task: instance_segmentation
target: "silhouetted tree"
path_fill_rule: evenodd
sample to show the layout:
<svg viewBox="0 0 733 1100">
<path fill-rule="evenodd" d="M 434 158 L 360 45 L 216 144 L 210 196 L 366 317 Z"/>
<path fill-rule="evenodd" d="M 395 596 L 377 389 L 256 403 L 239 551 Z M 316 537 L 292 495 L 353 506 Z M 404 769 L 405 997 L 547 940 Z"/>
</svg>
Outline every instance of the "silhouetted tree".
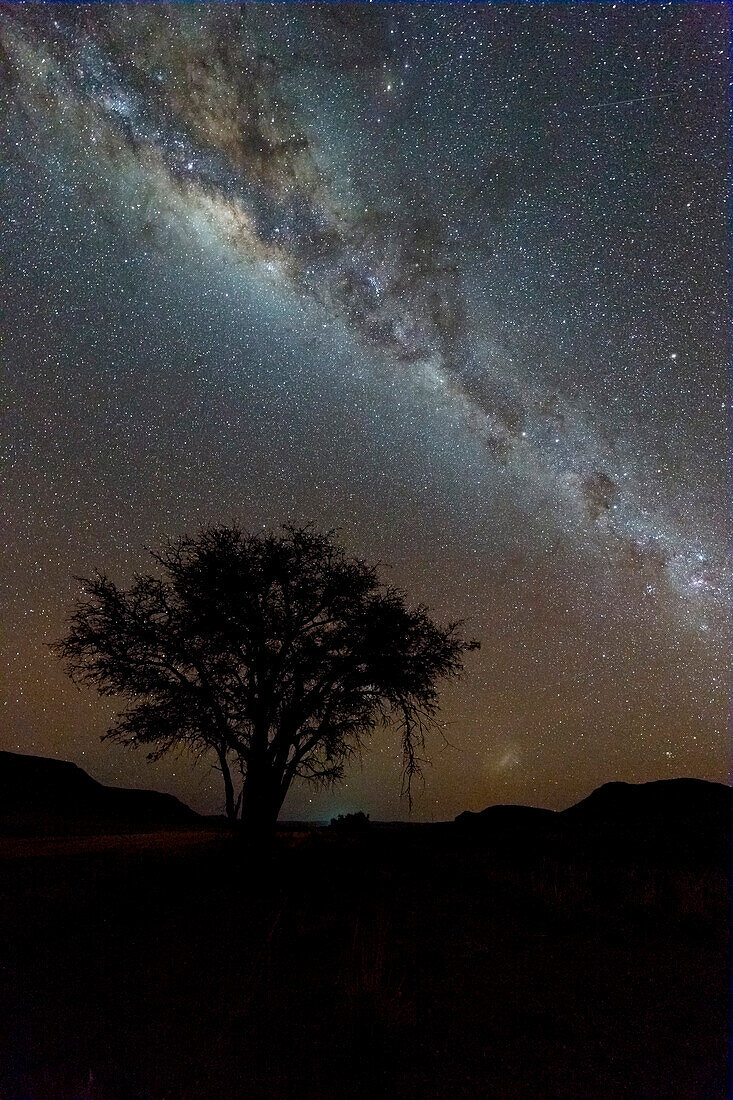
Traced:
<svg viewBox="0 0 733 1100">
<path fill-rule="evenodd" d="M 281 534 L 246 534 L 236 527 L 215 527 L 168 544 L 161 553 L 151 553 L 162 576 L 138 575 L 130 588 L 122 591 L 104 574 L 82 581 L 84 597 L 76 606 L 67 635 L 57 646 L 74 681 L 93 684 L 102 695 L 124 697 L 129 704 L 105 736 L 127 745 L 146 745 L 153 760 L 182 745 L 198 755 L 214 752 L 223 777 L 227 815 L 232 823 L 240 816 L 252 836 L 272 834 L 287 790 L 296 777 L 328 785 L 341 779 L 345 762 L 377 725 L 397 719 L 404 757 L 403 789 L 411 803 L 411 784 L 423 761 L 426 729 L 437 713 L 437 679 L 461 671 L 463 654 L 479 644 L 463 639 L 458 622 L 439 628 L 423 607 L 408 609 L 402 594 L 380 583 L 376 569 L 344 553 L 331 534 L 287 526 Z"/>
</svg>

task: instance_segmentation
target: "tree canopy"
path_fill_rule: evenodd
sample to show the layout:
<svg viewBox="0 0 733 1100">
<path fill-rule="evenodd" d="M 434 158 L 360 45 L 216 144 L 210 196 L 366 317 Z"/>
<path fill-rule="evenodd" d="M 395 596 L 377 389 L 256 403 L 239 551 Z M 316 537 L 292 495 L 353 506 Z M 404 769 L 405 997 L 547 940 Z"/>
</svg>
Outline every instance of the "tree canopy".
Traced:
<svg viewBox="0 0 733 1100">
<path fill-rule="evenodd" d="M 151 551 L 157 574 L 137 575 L 129 589 L 122 590 L 104 573 L 82 580 L 83 594 L 72 616 L 67 635 L 56 647 L 74 681 L 92 684 L 102 695 L 119 697 L 127 703 L 106 736 L 125 745 L 146 745 L 152 760 L 179 746 L 199 755 L 214 753 L 223 777 L 227 815 L 233 822 L 240 816 L 252 833 L 272 832 L 285 796 L 294 779 L 330 784 L 342 778 L 346 760 L 380 724 L 397 723 L 404 757 L 403 790 L 411 804 L 412 782 L 425 758 L 425 733 L 438 711 L 437 681 L 460 672 L 464 654 L 479 644 L 464 638 L 459 621 L 437 626 L 424 606 L 409 608 L 402 593 L 380 582 L 377 568 L 346 554 L 332 533 L 288 526 L 279 533 L 248 534 L 235 526 L 219 526 L 168 543 L 161 552 Z"/>
</svg>

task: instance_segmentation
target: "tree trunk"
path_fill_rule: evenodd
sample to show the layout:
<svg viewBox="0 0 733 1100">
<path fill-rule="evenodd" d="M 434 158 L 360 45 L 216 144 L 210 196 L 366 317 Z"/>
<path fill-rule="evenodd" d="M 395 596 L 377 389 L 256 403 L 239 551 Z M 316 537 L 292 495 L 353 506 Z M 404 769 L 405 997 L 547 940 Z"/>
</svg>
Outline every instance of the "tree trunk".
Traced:
<svg viewBox="0 0 733 1100">
<path fill-rule="evenodd" d="M 243 789 L 242 812 L 242 825 L 245 836 L 253 845 L 266 846 L 274 839 L 278 817 L 283 800 L 281 777 L 270 762 L 257 762 L 249 760 Z"/>
<path fill-rule="evenodd" d="M 226 752 L 217 749 L 217 753 L 219 757 L 225 792 L 225 813 L 230 824 L 234 829 L 237 819 L 237 803 L 235 800 L 234 789 L 229 766 L 226 756 Z"/>
</svg>

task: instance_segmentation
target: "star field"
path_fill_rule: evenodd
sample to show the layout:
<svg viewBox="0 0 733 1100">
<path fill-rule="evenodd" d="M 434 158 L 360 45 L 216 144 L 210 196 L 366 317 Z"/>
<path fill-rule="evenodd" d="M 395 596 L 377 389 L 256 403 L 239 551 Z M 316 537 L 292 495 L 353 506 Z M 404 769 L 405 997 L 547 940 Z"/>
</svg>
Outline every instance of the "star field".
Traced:
<svg viewBox="0 0 733 1100">
<path fill-rule="evenodd" d="M 482 644 L 462 680 L 444 691 L 445 744 L 437 740 L 416 815 L 442 817 L 502 800 L 562 807 L 605 780 L 727 776 L 728 637 L 727 10 L 724 5 L 161 5 L 10 5 L 0 12 L 3 59 L 4 370 L 6 399 L 7 667 L 2 747 L 75 759 L 103 781 L 159 786 L 208 811 L 218 808 L 216 776 L 183 760 L 154 766 L 99 741 L 113 707 L 69 686 L 45 646 L 59 636 L 77 589 L 75 578 L 99 567 L 124 581 L 145 564 L 145 547 L 204 523 L 233 520 L 251 528 L 306 521 L 338 528 L 351 551 L 389 563 L 384 575 L 444 619 L 460 616 Z M 293 791 L 285 813 L 316 818 L 355 809 L 399 817 L 399 749 L 385 734 L 336 792 Z"/>
</svg>

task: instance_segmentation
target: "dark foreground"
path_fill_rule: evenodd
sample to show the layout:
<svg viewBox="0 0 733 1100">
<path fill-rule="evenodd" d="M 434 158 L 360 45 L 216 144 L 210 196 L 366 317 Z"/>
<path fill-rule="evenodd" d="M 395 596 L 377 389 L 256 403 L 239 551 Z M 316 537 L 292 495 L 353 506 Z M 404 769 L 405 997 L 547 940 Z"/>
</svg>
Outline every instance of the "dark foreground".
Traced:
<svg viewBox="0 0 733 1100">
<path fill-rule="evenodd" d="M 3 1100 L 226 1100 L 233 1098 L 534 1098 L 727 1098 L 728 975 L 727 970 L 728 878 L 723 862 L 663 863 L 653 866 L 580 852 L 547 854 L 531 847 L 500 855 L 446 827 L 374 827 L 363 836 L 319 834 L 281 838 L 271 859 L 259 867 L 221 835 L 184 843 L 166 834 L 142 844 L 121 843 L 29 851 L 0 847 L 0 1093 Z"/>
</svg>

